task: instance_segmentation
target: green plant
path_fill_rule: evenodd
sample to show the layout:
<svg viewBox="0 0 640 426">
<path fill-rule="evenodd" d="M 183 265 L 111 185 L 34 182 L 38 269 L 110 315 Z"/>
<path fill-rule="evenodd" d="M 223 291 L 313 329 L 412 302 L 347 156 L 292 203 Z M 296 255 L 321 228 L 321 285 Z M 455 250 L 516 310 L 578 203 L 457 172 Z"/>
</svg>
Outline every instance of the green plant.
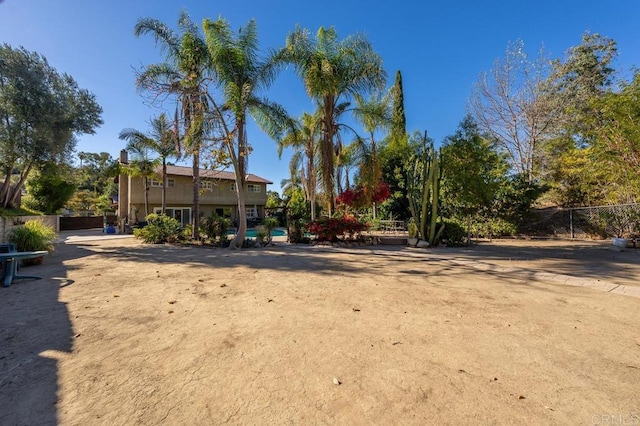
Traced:
<svg viewBox="0 0 640 426">
<path fill-rule="evenodd" d="M 271 235 L 270 230 L 269 230 L 263 225 L 258 225 L 256 228 L 256 243 L 263 244 L 269 244 L 271 241 Z"/>
<path fill-rule="evenodd" d="M 418 228 L 413 218 L 410 218 L 407 225 L 408 234 L 409 238 L 418 238 L 419 235 Z"/>
<path fill-rule="evenodd" d="M 264 234 L 262 237 L 263 243 L 270 244 L 272 240 L 272 232 L 279 224 L 279 220 L 275 217 L 266 217 L 263 221 L 262 225 L 257 227 L 257 233 L 256 237 L 260 237 L 263 230 Z"/>
<path fill-rule="evenodd" d="M 288 221 L 287 233 L 288 243 L 304 244 L 308 244 L 310 242 L 310 238 L 306 234 L 308 224 L 306 220 L 302 218 L 292 219 L 290 218 Z"/>
<path fill-rule="evenodd" d="M 452 219 L 445 219 L 441 222 L 444 227 L 441 237 L 442 242 L 447 244 L 449 246 L 460 246 L 464 244 L 467 236 L 466 230 L 465 229 L 460 222 Z"/>
<path fill-rule="evenodd" d="M 164 215 L 150 214 L 146 217 L 147 225 L 142 228 L 136 229 L 134 231 L 135 237 L 141 239 L 146 243 L 157 244 L 168 242 L 173 242 L 178 241 L 181 235 L 181 227 L 180 222 L 174 218 Z"/>
<path fill-rule="evenodd" d="M 416 157 L 411 160 L 412 166 L 408 173 L 409 187 L 409 205 L 412 217 L 417 227 L 419 238 L 429 242 L 430 246 L 438 245 L 444 228 L 444 224 L 438 225 L 440 190 L 440 185 L 442 174 L 439 157 L 439 152 L 435 149 L 432 141 L 428 139 L 425 131 L 425 135 L 421 142 L 420 149 Z"/>
<path fill-rule="evenodd" d="M 483 218 L 481 217 L 473 221 L 471 225 L 471 233 L 477 237 L 488 238 L 516 235 L 517 231 L 517 227 L 514 223 L 501 218 Z"/>
<path fill-rule="evenodd" d="M 8 242 L 15 244 L 18 251 L 48 251 L 50 252 L 54 250 L 54 240 L 58 237 L 53 227 L 49 226 L 38 220 L 28 220 L 22 225 L 16 227 L 11 230 L 8 236 Z M 42 263 L 42 257 L 39 258 L 22 260 L 24 265 L 37 264 Z"/>
<path fill-rule="evenodd" d="M 630 209 L 621 209 L 619 210 L 608 210 L 600 211 L 596 221 L 601 226 L 603 237 L 612 232 L 618 239 L 629 236 L 636 232 L 640 226 L 640 212 Z"/>
<path fill-rule="evenodd" d="M 231 225 L 231 220 L 225 217 L 219 216 L 214 213 L 208 217 L 200 219 L 200 227 L 199 234 L 208 238 L 210 243 L 217 243 L 224 244 L 228 239 L 228 230 Z"/>
</svg>

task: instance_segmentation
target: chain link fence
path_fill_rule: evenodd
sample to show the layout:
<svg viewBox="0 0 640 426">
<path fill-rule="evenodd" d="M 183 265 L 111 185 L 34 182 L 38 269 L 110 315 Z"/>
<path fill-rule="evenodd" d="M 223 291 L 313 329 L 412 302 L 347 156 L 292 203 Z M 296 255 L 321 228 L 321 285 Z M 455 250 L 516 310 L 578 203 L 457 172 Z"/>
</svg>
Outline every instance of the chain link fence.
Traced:
<svg viewBox="0 0 640 426">
<path fill-rule="evenodd" d="M 636 235 L 640 233 L 640 203 L 630 204 L 577 208 L 569 209 L 571 238 L 575 238 L 578 235 L 598 235 L 604 237 L 611 237 Z"/>
</svg>

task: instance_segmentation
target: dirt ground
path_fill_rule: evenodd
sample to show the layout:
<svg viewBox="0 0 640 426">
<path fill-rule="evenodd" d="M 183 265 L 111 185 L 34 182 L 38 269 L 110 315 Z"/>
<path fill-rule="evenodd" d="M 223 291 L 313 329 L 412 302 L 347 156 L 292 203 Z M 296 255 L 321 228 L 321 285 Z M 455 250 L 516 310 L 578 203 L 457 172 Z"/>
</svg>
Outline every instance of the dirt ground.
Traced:
<svg viewBox="0 0 640 426">
<path fill-rule="evenodd" d="M 24 270 L 44 277 L 37 281 L 21 281 L 0 290 L 0 425 L 62 425 L 363 424 L 640 424 L 640 250 L 615 251 L 603 243 L 538 241 L 499 241 L 468 248 L 415 249 L 390 246 L 343 248 L 286 245 L 235 252 L 223 249 L 142 244 L 132 238 L 112 239 L 68 239 L 41 265 Z"/>
</svg>

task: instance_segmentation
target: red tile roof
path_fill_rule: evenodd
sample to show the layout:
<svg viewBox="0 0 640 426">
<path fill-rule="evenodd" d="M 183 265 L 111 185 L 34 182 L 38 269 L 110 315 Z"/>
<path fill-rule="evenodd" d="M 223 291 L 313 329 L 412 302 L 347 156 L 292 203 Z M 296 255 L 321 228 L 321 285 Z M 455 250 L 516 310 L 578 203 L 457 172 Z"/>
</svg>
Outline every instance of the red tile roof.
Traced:
<svg viewBox="0 0 640 426">
<path fill-rule="evenodd" d="M 200 169 L 200 177 L 215 179 L 228 180 L 235 181 L 235 174 L 232 172 Z M 192 176 L 192 167 L 181 166 L 167 165 L 167 175 Z M 273 184 L 271 181 L 253 174 L 248 174 L 246 178 L 246 182 Z M 157 172 L 161 173 L 161 169 Z"/>
</svg>

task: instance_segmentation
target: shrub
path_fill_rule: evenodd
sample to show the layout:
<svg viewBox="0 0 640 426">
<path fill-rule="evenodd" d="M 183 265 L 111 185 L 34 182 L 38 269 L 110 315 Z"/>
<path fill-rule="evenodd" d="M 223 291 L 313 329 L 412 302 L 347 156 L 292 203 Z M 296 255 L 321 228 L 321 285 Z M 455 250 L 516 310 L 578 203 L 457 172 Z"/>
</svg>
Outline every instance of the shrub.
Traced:
<svg viewBox="0 0 640 426">
<path fill-rule="evenodd" d="M 456 246 L 463 245 L 465 242 L 467 234 L 465 229 L 458 221 L 451 219 L 444 219 L 441 223 L 445 224 L 444 230 L 441 236 L 441 241 L 446 244 L 450 246 Z"/>
<path fill-rule="evenodd" d="M 513 235 L 517 233 L 517 226 L 513 223 L 504 219 L 498 218 L 487 218 L 480 221 L 474 221 L 472 224 L 472 234 L 478 237 L 490 238 L 494 237 L 509 236 Z"/>
<path fill-rule="evenodd" d="M 305 235 L 308 227 L 307 221 L 304 219 L 298 218 L 300 219 L 290 219 L 288 223 L 287 232 L 287 238 L 289 243 L 302 244 L 307 244 L 310 242 L 310 238 Z"/>
<path fill-rule="evenodd" d="M 134 231 L 135 237 L 141 239 L 146 243 L 157 244 L 168 242 L 174 242 L 179 240 L 181 233 L 181 224 L 174 218 L 165 215 L 149 214 L 146 218 L 147 225 L 142 228 L 136 229 Z"/>
<path fill-rule="evenodd" d="M 55 247 L 53 243 L 57 236 L 53 227 L 49 226 L 38 220 L 28 220 L 24 225 L 18 226 L 12 229 L 8 236 L 8 242 L 15 244 L 18 251 L 53 251 Z"/>
<path fill-rule="evenodd" d="M 309 231 L 311 234 L 316 235 L 317 241 L 335 241 L 339 239 L 351 238 L 352 239 L 361 237 L 362 232 L 366 231 L 368 228 L 367 224 L 359 221 L 353 217 L 349 216 L 345 216 L 341 218 L 322 218 L 314 221 L 309 224 Z"/>
<path fill-rule="evenodd" d="M 213 243 L 217 241 L 223 244 L 228 240 L 228 230 L 231 225 L 231 219 L 213 214 L 205 218 L 201 218 L 199 230 L 201 235 L 205 235 Z"/>
<path fill-rule="evenodd" d="M 58 237 L 53 227 L 49 226 L 38 220 L 28 220 L 25 224 L 12 229 L 8 236 L 8 242 L 15 244 L 17 251 L 48 251 L 50 252 L 54 250 L 54 240 Z M 32 259 L 25 259 L 21 262 L 25 265 L 41 264 L 42 257 Z"/>
</svg>

